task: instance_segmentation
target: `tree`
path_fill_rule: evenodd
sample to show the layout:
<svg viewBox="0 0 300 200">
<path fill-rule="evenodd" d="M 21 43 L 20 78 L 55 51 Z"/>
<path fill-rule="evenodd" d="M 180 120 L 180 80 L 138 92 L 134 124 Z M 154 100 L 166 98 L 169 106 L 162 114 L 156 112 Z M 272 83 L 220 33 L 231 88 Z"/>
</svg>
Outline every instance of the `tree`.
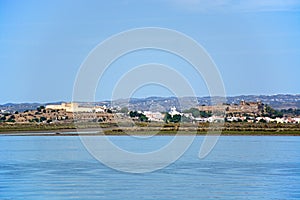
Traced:
<svg viewBox="0 0 300 200">
<path fill-rule="evenodd" d="M 172 122 L 177 123 L 179 123 L 181 120 L 181 115 L 177 115 L 179 114 L 175 115 L 172 117 Z"/>
<path fill-rule="evenodd" d="M 184 122 L 192 122 L 192 120 L 190 118 L 183 115 L 181 118 L 181 121 Z"/>
<path fill-rule="evenodd" d="M 15 119 L 10 118 L 6 121 L 9 122 L 16 122 Z"/>
<path fill-rule="evenodd" d="M 182 112 L 187 113 L 191 113 L 193 117 L 197 118 L 200 117 L 200 113 L 199 109 L 195 108 L 191 108 Z"/>
<path fill-rule="evenodd" d="M 168 113 L 166 113 L 164 118 L 164 122 L 167 123 L 172 122 L 177 123 L 181 121 L 181 115 L 174 115 L 173 117 Z"/>
<path fill-rule="evenodd" d="M 3 115 L 0 119 L 0 122 L 5 122 L 6 121 L 6 117 L 4 116 Z"/>
<path fill-rule="evenodd" d="M 45 106 L 39 106 L 38 108 L 37 106 L 37 111 L 40 112 L 43 110 L 45 110 Z"/>
<path fill-rule="evenodd" d="M 39 119 L 37 118 L 32 118 L 34 119 L 28 121 L 32 122 L 39 122 Z"/>
<path fill-rule="evenodd" d="M 111 114 L 112 112 L 112 110 L 108 109 L 106 109 L 106 112 Z"/>
<path fill-rule="evenodd" d="M 267 121 L 266 120 L 262 118 L 262 119 L 259 120 L 260 123 L 267 123 Z"/>
<path fill-rule="evenodd" d="M 127 114 L 129 111 L 127 107 L 122 107 L 124 108 L 121 108 L 120 112 L 123 113 Z"/>
<path fill-rule="evenodd" d="M 131 118 L 138 117 L 138 112 L 136 111 L 131 111 L 130 110 L 129 115 Z"/>
<path fill-rule="evenodd" d="M 213 115 L 211 113 L 210 111 L 206 112 L 208 111 L 200 111 L 199 109 L 195 108 L 191 108 L 182 112 L 187 113 L 191 113 L 194 118 L 202 117 L 207 118 Z"/>
<path fill-rule="evenodd" d="M 148 119 L 144 114 L 140 113 L 139 118 L 140 121 L 143 122 L 147 122 L 148 120 Z"/>
<path fill-rule="evenodd" d="M 300 109 L 296 109 L 291 108 L 287 109 L 283 109 L 280 111 L 283 115 L 296 116 L 300 116 Z"/>
<path fill-rule="evenodd" d="M 171 122 L 172 121 L 172 117 L 169 113 L 165 113 L 164 120 L 165 123 Z"/>
<path fill-rule="evenodd" d="M 265 107 L 265 114 L 264 112 L 263 116 L 274 118 L 279 117 L 279 118 L 283 117 L 283 113 L 272 108 L 271 106 L 267 105 Z"/>
<path fill-rule="evenodd" d="M 148 118 L 143 114 L 136 111 L 130 111 L 129 114 L 130 117 L 133 118 L 137 118 L 140 120 L 138 121 L 147 122 L 148 120 Z"/>
<path fill-rule="evenodd" d="M 15 116 L 14 115 L 10 115 L 10 116 L 7 121 L 8 122 L 15 122 Z"/>
<path fill-rule="evenodd" d="M 206 118 L 213 116 L 212 115 L 211 111 L 205 112 L 207 111 L 200 111 L 200 116 Z"/>
<path fill-rule="evenodd" d="M 47 118 L 43 116 L 41 116 L 39 121 L 42 122 L 47 120 Z"/>
</svg>

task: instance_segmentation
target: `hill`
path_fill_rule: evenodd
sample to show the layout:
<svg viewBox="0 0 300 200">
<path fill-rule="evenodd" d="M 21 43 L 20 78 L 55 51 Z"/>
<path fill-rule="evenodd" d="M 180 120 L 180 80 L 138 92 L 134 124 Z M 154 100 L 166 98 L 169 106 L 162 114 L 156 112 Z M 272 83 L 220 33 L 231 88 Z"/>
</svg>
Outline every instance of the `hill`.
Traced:
<svg viewBox="0 0 300 200">
<path fill-rule="evenodd" d="M 127 107 L 131 110 L 143 110 L 162 111 L 166 111 L 170 109 L 170 107 L 174 106 L 181 110 L 187 109 L 196 104 L 201 105 L 211 105 L 210 97 L 199 97 L 195 98 L 191 97 L 183 97 L 179 98 L 173 97 L 148 97 L 146 98 L 142 98 L 120 99 L 112 102 L 110 101 L 103 101 L 94 103 L 97 105 L 105 105 L 109 107 L 117 107 L 121 108 L 123 107 Z M 275 95 L 250 95 L 230 96 L 226 98 L 228 104 L 238 104 L 242 100 L 249 102 L 263 101 L 261 103 L 267 104 L 274 108 L 278 110 L 291 108 L 300 109 L 300 94 L 295 95 L 285 94 L 279 94 Z M 53 104 L 60 104 L 61 102 L 49 103 L 8 103 L 0 106 L 0 110 L 4 110 L 9 112 L 13 112 L 17 111 L 21 112 L 27 110 L 32 110 L 42 105 Z"/>
</svg>

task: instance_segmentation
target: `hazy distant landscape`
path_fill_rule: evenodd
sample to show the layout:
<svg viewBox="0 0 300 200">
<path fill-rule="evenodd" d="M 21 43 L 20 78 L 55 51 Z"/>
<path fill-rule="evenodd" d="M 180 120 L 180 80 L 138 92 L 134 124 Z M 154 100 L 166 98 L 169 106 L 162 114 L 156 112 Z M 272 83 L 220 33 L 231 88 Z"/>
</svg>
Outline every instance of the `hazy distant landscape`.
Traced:
<svg viewBox="0 0 300 200">
<path fill-rule="evenodd" d="M 97 102 L 72 102 L 68 103 L 60 102 L 42 104 L 40 103 L 32 103 L 10 104 L 2 105 L 0 112 L 0 132 L 28 132 L 33 135 L 32 131 L 37 132 L 45 131 L 53 134 L 70 135 L 68 132 L 72 132 L 72 135 L 76 134 L 76 129 L 92 130 L 97 132 L 91 134 L 122 135 L 127 135 L 129 132 L 136 135 L 145 135 L 154 134 L 159 135 L 188 134 L 195 132 L 200 135 L 206 134 L 210 129 L 210 125 L 216 123 L 222 123 L 218 129 L 225 135 L 300 135 L 300 114 L 299 103 L 300 95 L 280 95 L 266 96 L 242 95 L 244 96 L 228 97 L 226 103 L 213 105 L 210 101 L 210 97 L 203 97 L 199 98 L 185 97 L 180 98 L 170 97 L 157 97 L 124 99 L 116 100 L 111 102 L 107 101 Z"/>
<path fill-rule="evenodd" d="M 181 98 L 173 97 L 150 97 L 146 98 L 141 98 L 123 99 L 112 101 L 102 101 L 92 103 L 98 105 L 103 105 L 110 106 L 112 105 L 122 107 L 127 107 L 132 110 L 148 110 L 151 106 L 153 109 L 156 105 L 159 109 L 164 108 L 162 111 L 170 109 L 171 106 L 175 106 L 179 107 L 179 99 L 181 103 L 187 101 L 188 102 L 196 99 L 193 97 L 185 97 Z M 267 104 L 274 108 L 279 110 L 292 108 L 295 109 L 300 109 L 300 95 L 282 94 L 276 95 L 250 95 L 230 96 L 226 97 L 227 103 L 232 104 L 239 104 L 240 101 L 243 100 L 250 102 L 262 101 L 262 103 Z M 50 104 L 59 104 L 64 101 L 57 101 L 59 102 L 35 103 L 13 103 L 13 102 L 0 105 L 0 110 L 5 110 L 13 112 L 18 111 L 22 111 L 35 109 L 40 106 Z M 198 105 L 211 105 L 210 97 L 197 97 Z M 182 109 L 188 109 L 188 103 L 186 104 L 183 103 L 181 106 L 183 106 Z"/>
</svg>

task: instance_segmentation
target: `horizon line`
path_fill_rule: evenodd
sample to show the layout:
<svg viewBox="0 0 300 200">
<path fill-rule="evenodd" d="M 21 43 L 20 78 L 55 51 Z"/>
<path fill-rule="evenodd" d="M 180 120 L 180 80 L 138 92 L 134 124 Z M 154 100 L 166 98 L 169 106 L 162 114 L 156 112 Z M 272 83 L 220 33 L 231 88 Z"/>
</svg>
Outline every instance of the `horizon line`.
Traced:
<svg viewBox="0 0 300 200">
<path fill-rule="evenodd" d="M 139 99 L 158 98 L 208 98 L 213 97 L 230 98 L 242 96 L 268 96 L 287 95 L 296 96 L 300 95 L 300 93 L 296 94 L 286 93 L 277 93 L 275 94 L 246 94 L 232 95 L 228 95 L 224 97 L 218 96 L 194 96 L 183 96 L 179 97 L 173 96 L 157 96 L 139 97 L 120 98 L 114 100 L 110 99 L 112 100 L 105 99 L 107 100 L 86 101 L 75 101 L 69 100 L 71 101 L 63 100 L 56 100 L 44 102 L 31 101 L 25 102 L 12 102 L 0 103 L 0 105 L 13 104 L 27 104 L 25 103 L 32 104 L 47 104 L 51 103 L 70 102 L 91 103 L 98 102 L 110 102 L 122 100 L 135 99 Z"/>
</svg>

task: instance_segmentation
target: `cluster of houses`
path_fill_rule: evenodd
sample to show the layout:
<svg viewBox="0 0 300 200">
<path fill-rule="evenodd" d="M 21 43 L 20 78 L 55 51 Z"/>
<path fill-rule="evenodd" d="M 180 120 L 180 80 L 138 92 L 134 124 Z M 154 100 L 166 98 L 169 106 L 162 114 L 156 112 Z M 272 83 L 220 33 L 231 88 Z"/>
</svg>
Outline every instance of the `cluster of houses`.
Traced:
<svg viewBox="0 0 300 200">
<path fill-rule="evenodd" d="M 218 121 L 223 122 L 246 122 L 253 123 L 257 122 L 274 123 L 300 123 L 300 117 L 280 117 L 272 118 L 262 115 L 265 111 L 264 105 L 260 102 L 249 102 L 241 101 L 240 104 L 230 105 L 226 104 L 214 106 L 201 106 L 194 108 L 200 112 L 211 113 L 205 117 L 196 116 L 188 112 L 181 112 L 176 109 L 176 107 L 173 107 L 167 112 L 137 111 L 139 113 L 147 117 L 148 121 L 153 122 L 164 122 L 167 113 L 172 117 L 179 114 L 183 120 L 184 119 L 189 122 L 214 122 Z M 85 105 L 85 106 L 72 102 L 70 103 L 63 103 L 55 105 L 47 105 L 42 109 L 35 111 L 28 111 L 19 113 L 9 114 L 0 111 L 0 122 L 24 122 L 48 122 L 65 121 L 67 120 L 71 122 L 75 119 L 90 121 L 89 120 L 100 122 L 113 122 L 115 115 L 120 116 L 124 119 L 129 118 L 129 113 L 121 113 L 116 109 L 108 108 L 104 106 Z M 222 111 L 219 115 L 214 113 L 218 113 L 218 111 Z"/>
<path fill-rule="evenodd" d="M 243 122 L 256 123 L 260 122 L 271 123 L 299 123 L 300 125 L 300 117 L 285 117 L 279 118 L 279 117 L 272 119 L 274 118 L 267 117 L 263 117 L 243 116 L 225 116 L 227 117 L 217 116 L 203 117 L 193 117 L 191 113 L 182 113 L 177 111 L 175 107 L 172 107 L 170 111 L 168 112 L 171 116 L 176 115 L 180 115 L 190 119 L 193 122 L 204 122 L 202 123 L 210 122 L 208 123 L 214 122 L 218 122 L 222 121 L 229 122 Z M 149 120 L 150 121 L 162 122 L 164 118 L 164 114 L 157 112 L 146 111 L 142 112 Z"/>
<path fill-rule="evenodd" d="M 244 117 L 227 117 L 226 116 L 225 121 L 230 122 L 248 122 L 253 123 L 257 122 L 274 123 L 299 123 L 300 125 L 300 117 L 283 117 L 281 118 L 277 117 L 273 119 L 274 118 L 266 117 L 248 117 L 242 116 Z"/>
<path fill-rule="evenodd" d="M 241 101 L 240 104 L 230 105 L 226 104 L 214 106 L 201 106 L 197 109 L 202 112 L 215 113 L 211 116 L 205 117 L 195 117 L 190 113 L 182 113 L 178 111 L 173 106 L 168 113 L 172 116 L 177 115 L 190 119 L 191 122 L 218 122 L 222 121 L 229 122 L 243 122 L 256 123 L 260 122 L 271 123 L 300 123 L 300 117 L 287 117 L 287 116 L 273 118 L 261 115 L 266 112 L 265 107 L 260 101 L 256 102 L 249 102 Z M 161 122 L 164 118 L 164 114 L 157 112 L 144 111 L 143 113 L 150 121 L 154 121 Z M 220 115 L 216 114 L 219 110 Z"/>
</svg>

